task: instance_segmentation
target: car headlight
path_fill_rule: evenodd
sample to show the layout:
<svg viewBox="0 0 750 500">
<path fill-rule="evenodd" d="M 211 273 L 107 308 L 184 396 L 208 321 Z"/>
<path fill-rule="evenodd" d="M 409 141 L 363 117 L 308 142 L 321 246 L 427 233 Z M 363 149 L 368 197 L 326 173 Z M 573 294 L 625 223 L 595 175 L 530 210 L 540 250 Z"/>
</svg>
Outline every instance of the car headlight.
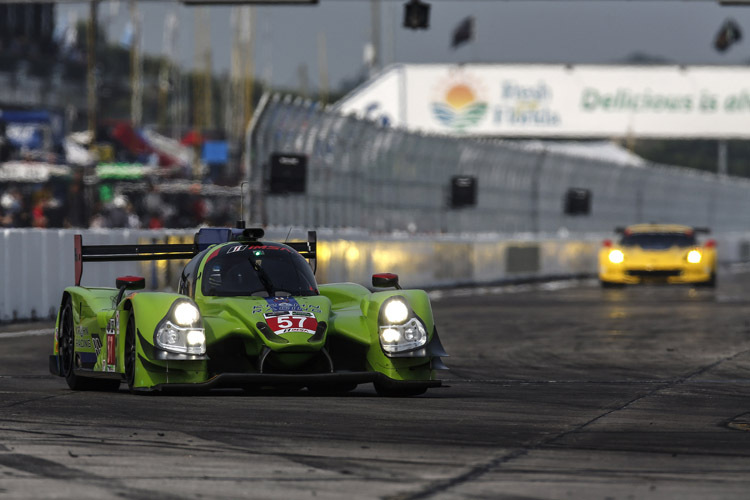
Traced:
<svg viewBox="0 0 750 500">
<path fill-rule="evenodd" d="M 404 323 L 408 317 L 409 313 L 409 308 L 403 300 L 397 299 L 392 299 L 386 303 L 383 312 L 384 317 L 387 322 L 393 324 L 397 324 Z"/>
<path fill-rule="evenodd" d="M 691 250 L 687 255 L 687 260 L 689 263 L 696 264 L 700 262 L 702 257 L 701 253 L 697 250 Z"/>
<path fill-rule="evenodd" d="M 423 324 L 415 317 L 401 325 L 380 326 L 380 340 L 383 350 L 387 353 L 394 353 L 408 351 L 416 349 L 425 345 L 427 341 L 427 332 Z"/>
<path fill-rule="evenodd" d="M 198 308 L 191 303 L 182 301 L 174 308 L 174 319 L 177 324 L 183 326 L 189 326 L 197 323 L 200 318 L 200 314 Z"/>
<path fill-rule="evenodd" d="M 169 312 L 162 321 L 158 324 L 154 333 L 154 342 L 156 346 L 166 351 L 184 354 L 202 355 L 206 353 L 206 341 L 205 332 L 202 326 L 199 309 L 189 300 L 181 300 L 174 303 Z"/>
<path fill-rule="evenodd" d="M 623 263 L 624 259 L 624 255 L 622 251 L 616 249 L 611 251 L 610 252 L 608 256 L 609 260 L 609 261 L 615 264 Z"/>
<path fill-rule="evenodd" d="M 425 345 L 428 337 L 427 330 L 422 322 L 411 310 L 405 298 L 398 296 L 390 298 L 382 305 L 379 320 L 379 336 L 381 347 L 386 354 L 405 352 L 417 349 Z"/>
</svg>

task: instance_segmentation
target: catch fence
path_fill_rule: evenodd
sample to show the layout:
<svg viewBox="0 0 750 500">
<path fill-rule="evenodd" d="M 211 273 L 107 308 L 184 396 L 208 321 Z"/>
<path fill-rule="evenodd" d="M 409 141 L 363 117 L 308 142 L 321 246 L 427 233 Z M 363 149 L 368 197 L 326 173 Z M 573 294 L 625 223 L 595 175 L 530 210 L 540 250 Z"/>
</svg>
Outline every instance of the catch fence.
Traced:
<svg viewBox="0 0 750 500">
<path fill-rule="evenodd" d="M 574 156 L 540 146 L 532 150 L 522 145 L 407 132 L 341 114 L 305 100 L 265 96 L 249 135 L 249 165 L 250 199 L 248 220 L 279 226 L 359 228 L 377 232 L 460 233 L 475 232 L 548 234 L 611 231 L 613 227 L 639 222 L 667 222 L 710 227 L 719 232 L 746 230 L 750 211 L 750 180 L 655 164 L 636 165 L 609 160 Z M 272 194 L 265 191 L 270 175 L 269 157 L 273 153 L 291 153 L 308 155 L 306 192 L 302 194 Z M 455 176 L 475 176 L 477 184 L 476 206 L 451 208 L 449 203 L 451 179 Z M 564 200 L 569 189 L 585 189 L 591 192 L 589 215 L 565 215 Z"/>
</svg>

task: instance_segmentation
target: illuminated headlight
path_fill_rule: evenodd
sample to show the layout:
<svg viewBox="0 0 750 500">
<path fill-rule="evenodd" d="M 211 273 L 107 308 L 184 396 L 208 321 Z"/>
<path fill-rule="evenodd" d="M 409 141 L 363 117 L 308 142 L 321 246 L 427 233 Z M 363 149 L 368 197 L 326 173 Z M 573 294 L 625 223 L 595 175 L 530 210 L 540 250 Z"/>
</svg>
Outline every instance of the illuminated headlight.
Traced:
<svg viewBox="0 0 750 500">
<path fill-rule="evenodd" d="M 170 321 L 166 321 L 161 323 L 155 334 L 155 341 L 158 347 L 164 350 L 177 353 L 190 354 L 205 354 L 206 350 L 205 335 L 204 330 L 192 327 L 183 327 L 176 325 Z"/>
<path fill-rule="evenodd" d="M 186 354 L 205 354 L 206 350 L 205 339 L 205 335 L 203 329 L 183 328 L 178 326 L 167 320 L 159 329 L 156 334 L 155 338 L 157 346 L 167 351 Z"/>
<path fill-rule="evenodd" d="M 196 306 L 195 306 L 189 302 L 181 302 L 174 308 L 174 319 L 176 324 L 183 326 L 188 326 L 196 324 L 200 318 L 200 314 Z"/>
<path fill-rule="evenodd" d="M 687 260 L 689 263 L 696 264 L 700 262 L 702 257 L 700 252 L 697 250 L 691 250 L 687 255 Z"/>
<path fill-rule="evenodd" d="M 397 299 L 393 299 L 386 304 L 383 312 L 385 320 L 389 323 L 399 324 L 404 322 L 408 318 L 409 310 L 406 304 L 401 300 Z"/>
<path fill-rule="evenodd" d="M 617 264 L 622 263 L 624 259 L 624 255 L 622 251 L 616 249 L 611 251 L 610 252 L 608 257 L 610 262 Z"/>
<path fill-rule="evenodd" d="M 193 303 L 185 299 L 176 301 L 164 319 L 158 324 L 154 333 L 154 342 L 157 347 L 163 350 L 176 353 L 201 355 L 206 353 L 206 339 L 199 310 Z"/>
<path fill-rule="evenodd" d="M 427 341 L 427 332 L 420 320 L 414 317 L 402 325 L 389 325 L 380 327 L 380 340 L 383 350 L 387 353 L 395 353 L 413 350 L 425 345 Z"/>
<path fill-rule="evenodd" d="M 187 334 L 187 342 L 188 346 L 197 346 L 205 344 L 205 334 L 203 330 L 190 330 Z"/>
</svg>

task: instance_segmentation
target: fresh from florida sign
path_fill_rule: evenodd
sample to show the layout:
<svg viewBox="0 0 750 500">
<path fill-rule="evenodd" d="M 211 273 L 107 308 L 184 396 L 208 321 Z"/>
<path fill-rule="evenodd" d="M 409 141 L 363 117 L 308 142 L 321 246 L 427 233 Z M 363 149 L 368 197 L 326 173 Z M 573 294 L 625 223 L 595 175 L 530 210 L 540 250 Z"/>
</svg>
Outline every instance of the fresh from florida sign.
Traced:
<svg viewBox="0 0 750 500">
<path fill-rule="evenodd" d="M 459 135 L 521 137 L 603 137 L 750 138 L 750 70 L 742 67 L 614 66 L 510 65 L 399 65 L 391 68 L 344 99 L 338 106 L 341 111 L 376 119 L 385 124 L 429 132 Z"/>
</svg>

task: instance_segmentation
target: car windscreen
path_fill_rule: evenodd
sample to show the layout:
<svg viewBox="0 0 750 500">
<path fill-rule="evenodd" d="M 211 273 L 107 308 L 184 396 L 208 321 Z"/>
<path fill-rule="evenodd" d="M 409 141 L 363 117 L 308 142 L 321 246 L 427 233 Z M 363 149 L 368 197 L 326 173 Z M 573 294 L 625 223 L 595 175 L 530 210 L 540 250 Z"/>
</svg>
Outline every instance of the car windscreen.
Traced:
<svg viewBox="0 0 750 500">
<path fill-rule="evenodd" d="M 696 245 L 696 240 L 694 234 L 680 233 L 635 233 L 625 235 L 620 242 L 621 246 L 630 247 L 636 246 L 649 250 L 662 250 L 674 247 L 688 247 Z"/>
<path fill-rule="evenodd" d="M 216 254 L 210 254 L 204 266 L 201 288 L 203 295 L 226 296 L 309 296 L 318 294 L 317 285 L 312 271 L 306 260 L 294 250 L 282 245 L 239 245 L 222 247 Z"/>
</svg>

